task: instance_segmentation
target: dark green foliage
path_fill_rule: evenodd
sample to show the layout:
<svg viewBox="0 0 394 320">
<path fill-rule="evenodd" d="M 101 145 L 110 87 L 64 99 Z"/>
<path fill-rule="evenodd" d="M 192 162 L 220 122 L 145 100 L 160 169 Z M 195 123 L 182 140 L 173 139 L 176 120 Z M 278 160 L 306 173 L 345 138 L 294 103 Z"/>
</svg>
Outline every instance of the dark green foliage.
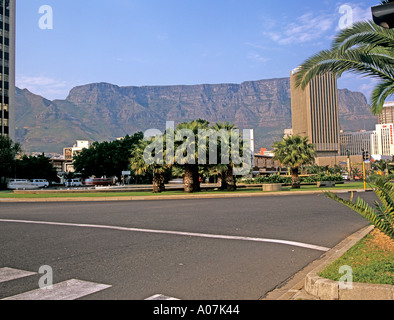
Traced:
<svg viewBox="0 0 394 320">
<path fill-rule="evenodd" d="M 49 181 L 49 182 L 58 181 L 57 173 L 51 162 L 49 158 L 43 154 L 36 157 L 34 156 L 28 156 L 24 155 L 21 159 L 16 160 L 16 173 L 15 171 L 16 178 L 23 179 L 45 179 Z"/>
<path fill-rule="evenodd" d="M 21 147 L 18 143 L 14 143 L 9 137 L 1 136 L 0 134 L 0 188 L 5 186 L 5 178 L 9 178 L 14 176 L 15 172 L 15 159 L 17 155 L 21 152 Z"/>
<path fill-rule="evenodd" d="M 74 157 L 74 165 L 75 171 L 81 173 L 84 178 L 92 176 L 100 177 L 103 176 L 111 177 L 116 176 L 120 179 L 122 171 L 128 170 L 130 163 L 130 154 L 133 149 L 143 137 L 143 133 L 135 133 L 133 136 L 127 136 L 123 139 L 110 142 L 95 142 L 87 149 L 82 150 L 78 155 Z"/>
</svg>

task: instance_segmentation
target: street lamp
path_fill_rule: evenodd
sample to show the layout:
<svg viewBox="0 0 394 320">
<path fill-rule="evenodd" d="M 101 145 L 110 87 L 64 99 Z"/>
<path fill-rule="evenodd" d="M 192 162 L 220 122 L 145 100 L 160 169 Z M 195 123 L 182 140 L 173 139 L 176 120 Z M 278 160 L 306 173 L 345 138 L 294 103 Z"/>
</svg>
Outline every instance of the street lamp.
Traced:
<svg viewBox="0 0 394 320">
<path fill-rule="evenodd" d="M 378 25 L 384 28 L 389 29 L 394 28 L 394 2 L 390 2 L 390 3 L 385 4 L 373 7 L 372 6 L 372 11 L 373 21 Z"/>
</svg>

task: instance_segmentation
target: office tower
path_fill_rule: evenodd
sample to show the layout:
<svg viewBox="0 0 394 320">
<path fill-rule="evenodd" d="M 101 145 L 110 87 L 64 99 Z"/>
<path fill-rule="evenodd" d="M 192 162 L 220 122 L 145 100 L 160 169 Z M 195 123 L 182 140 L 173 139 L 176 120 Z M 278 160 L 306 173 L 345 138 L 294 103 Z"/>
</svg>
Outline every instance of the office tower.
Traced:
<svg viewBox="0 0 394 320">
<path fill-rule="evenodd" d="M 0 0 L 0 31 L 1 35 L 0 40 L 0 101 L 1 112 L 0 114 L 1 128 L 0 135 L 8 135 L 11 139 L 15 140 L 15 102 L 14 104 L 15 96 L 15 0 Z"/>
<path fill-rule="evenodd" d="M 378 123 L 381 124 L 387 124 L 394 123 L 394 102 L 386 102 L 384 105 L 383 109 L 381 114 L 378 115 Z"/>
<path fill-rule="evenodd" d="M 339 140 L 339 131 L 340 133 L 338 105 L 337 80 L 335 76 L 331 74 L 321 75 L 314 78 L 304 90 L 295 87 L 295 75 L 299 69 L 294 69 L 291 73 L 291 101 L 293 134 L 309 138 L 310 143 L 314 143 L 317 157 L 328 157 L 338 155 L 340 151 Z"/>
</svg>

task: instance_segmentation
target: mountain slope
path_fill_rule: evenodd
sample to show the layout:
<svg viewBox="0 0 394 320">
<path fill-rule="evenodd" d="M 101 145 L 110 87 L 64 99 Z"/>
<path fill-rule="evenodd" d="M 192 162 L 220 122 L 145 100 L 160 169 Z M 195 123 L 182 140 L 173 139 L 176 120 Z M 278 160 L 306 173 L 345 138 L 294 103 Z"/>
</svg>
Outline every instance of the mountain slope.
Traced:
<svg viewBox="0 0 394 320">
<path fill-rule="evenodd" d="M 118 137 L 153 128 L 164 130 L 166 121 L 181 122 L 201 118 L 213 123 L 219 121 L 229 121 L 236 124 L 239 128 L 255 128 L 256 148 L 269 147 L 283 135 L 283 130 L 291 127 L 290 78 L 248 81 L 241 84 L 220 84 L 214 85 L 121 87 L 106 83 L 95 83 L 73 88 L 66 99 L 50 101 L 26 90 L 16 89 L 16 127 L 17 141 L 21 143 L 26 151 L 53 152 L 62 152 L 62 148 L 74 144 L 76 139 L 85 139 L 95 141 L 112 140 Z M 339 91 L 339 106 L 342 129 L 348 130 L 373 129 L 377 118 L 371 115 L 365 95 L 344 89 Z"/>
</svg>

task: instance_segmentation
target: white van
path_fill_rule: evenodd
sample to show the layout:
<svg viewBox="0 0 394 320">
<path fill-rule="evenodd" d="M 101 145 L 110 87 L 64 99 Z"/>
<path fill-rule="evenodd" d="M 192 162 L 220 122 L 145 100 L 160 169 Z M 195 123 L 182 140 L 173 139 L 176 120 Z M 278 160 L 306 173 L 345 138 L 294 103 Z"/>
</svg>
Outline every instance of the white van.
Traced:
<svg viewBox="0 0 394 320">
<path fill-rule="evenodd" d="M 33 184 L 30 180 L 24 179 L 12 179 L 8 181 L 7 187 L 8 189 L 13 190 L 32 190 L 40 188 L 38 186 Z"/>
<path fill-rule="evenodd" d="M 41 188 L 45 188 L 49 187 L 49 182 L 45 179 L 32 179 L 31 182 L 35 185 Z"/>
<path fill-rule="evenodd" d="M 65 186 L 68 187 L 82 187 L 83 185 L 82 181 L 80 180 L 82 179 L 67 179 L 65 182 Z"/>
</svg>

